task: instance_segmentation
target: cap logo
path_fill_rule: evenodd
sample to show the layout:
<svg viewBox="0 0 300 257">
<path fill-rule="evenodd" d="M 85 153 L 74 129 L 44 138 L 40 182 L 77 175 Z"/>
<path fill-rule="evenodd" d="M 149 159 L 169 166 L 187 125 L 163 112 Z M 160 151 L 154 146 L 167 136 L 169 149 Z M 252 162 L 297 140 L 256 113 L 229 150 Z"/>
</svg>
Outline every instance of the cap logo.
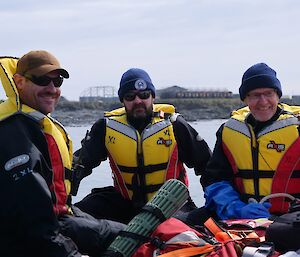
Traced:
<svg viewBox="0 0 300 257">
<path fill-rule="evenodd" d="M 147 86 L 146 82 L 142 79 L 138 79 L 138 81 L 137 79 L 134 85 L 136 90 L 144 90 L 148 87 Z"/>
</svg>

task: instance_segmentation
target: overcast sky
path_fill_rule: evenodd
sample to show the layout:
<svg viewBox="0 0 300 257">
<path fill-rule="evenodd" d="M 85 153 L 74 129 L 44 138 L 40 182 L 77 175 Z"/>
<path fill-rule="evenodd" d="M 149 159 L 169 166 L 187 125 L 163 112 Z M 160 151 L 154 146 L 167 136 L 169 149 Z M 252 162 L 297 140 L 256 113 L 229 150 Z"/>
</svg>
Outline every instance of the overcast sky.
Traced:
<svg viewBox="0 0 300 257">
<path fill-rule="evenodd" d="M 79 96 L 89 87 L 104 86 L 114 86 L 117 90 L 121 75 L 131 67 L 144 68 L 150 75 L 157 89 L 177 85 L 189 88 L 230 90 L 237 94 L 243 72 L 251 65 L 260 62 L 265 62 L 277 71 L 278 77 L 282 84 L 284 95 L 300 94 L 300 0 L 148 0 L 53 0 L 49 1 L 37 0 L 11 0 L 0 2 L 1 33 L 0 50 L 2 56 L 14 56 L 19 57 L 31 50 L 45 49 L 53 53 L 70 73 L 70 79 L 66 80 L 62 87 L 62 95 L 71 100 L 78 100 Z M 3 89 L 0 89 L 0 97 L 4 96 Z"/>
</svg>

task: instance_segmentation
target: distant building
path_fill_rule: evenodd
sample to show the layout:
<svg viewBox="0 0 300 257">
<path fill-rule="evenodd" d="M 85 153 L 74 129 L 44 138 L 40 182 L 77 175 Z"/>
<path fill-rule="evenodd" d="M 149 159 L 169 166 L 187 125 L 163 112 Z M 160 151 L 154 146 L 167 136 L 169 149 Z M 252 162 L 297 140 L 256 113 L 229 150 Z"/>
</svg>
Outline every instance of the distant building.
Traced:
<svg viewBox="0 0 300 257">
<path fill-rule="evenodd" d="M 177 92 L 176 94 L 176 98 L 232 98 L 232 92 L 230 91 L 185 91 L 183 92 Z"/>
<path fill-rule="evenodd" d="M 293 95 L 292 98 L 293 105 L 294 104 L 300 105 L 300 95 Z"/>
<path fill-rule="evenodd" d="M 164 89 L 156 90 L 156 97 L 159 98 L 176 98 L 176 94 L 180 92 L 184 92 L 188 90 L 182 87 L 180 87 L 176 85 L 173 86 L 169 87 Z"/>
<path fill-rule="evenodd" d="M 175 85 L 164 89 L 158 90 L 157 91 L 157 95 L 161 98 L 232 98 L 233 96 L 232 92 L 230 91 L 215 91 L 217 90 L 211 91 L 205 91 L 195 90 L 191 91 L 185 88 L 181 87 Z"/>
<path fill-rule="evenodd" d="M 118 97 L 115 94 L 115 88 L 111 86 L 99 86 L 97 87 L 90 87 L 81 93 L 81 97 L 80 95 L 79 100 L 81 102 L 102 102 L 106 100 L 107 99 L 113 99 Z"/>
</svg>

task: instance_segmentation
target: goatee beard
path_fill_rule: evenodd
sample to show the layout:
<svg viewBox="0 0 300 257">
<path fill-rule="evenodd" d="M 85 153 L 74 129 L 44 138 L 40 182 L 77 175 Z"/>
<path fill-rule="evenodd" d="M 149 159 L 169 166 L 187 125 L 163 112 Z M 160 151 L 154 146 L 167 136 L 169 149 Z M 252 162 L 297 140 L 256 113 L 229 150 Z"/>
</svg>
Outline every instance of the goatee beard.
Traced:
<svg viewBox="0 0 300 257">
<path fill-rule="evenodd" d="M 127 115 L 127 120 L 130 125 L 131 125 L 141 133 L 146 127 L 147 125 L 151 123 L 152 117 L 152 111 L 151 113 L 147 113 L 147 115 L 142 117 L 134 117 L 131 115 Z"/>
</svg>

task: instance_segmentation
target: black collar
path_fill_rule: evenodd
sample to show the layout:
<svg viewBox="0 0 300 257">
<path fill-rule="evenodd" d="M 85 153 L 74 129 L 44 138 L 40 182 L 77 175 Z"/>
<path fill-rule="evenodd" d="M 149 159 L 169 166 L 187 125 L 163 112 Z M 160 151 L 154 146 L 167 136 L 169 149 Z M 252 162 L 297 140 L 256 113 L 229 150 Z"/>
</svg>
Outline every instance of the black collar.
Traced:
<svg viewBox="0 0 300 257">
<path fill-rule="evenodd" d="M 277 107 L 277 110 L 275 114 L 267 121 L 261 122 L 256 120 L 252 114 L 250 113 L 246 119 L 246 123 L 250 124 L 253 128 L 254 129 L 254 133 L 256 134 L 261 131 L 261 130 L 267 126 L 268 126 L 272 123 L 277 120 L 282 113 L 284 111 L 279 107 Z"/>
</svg>

